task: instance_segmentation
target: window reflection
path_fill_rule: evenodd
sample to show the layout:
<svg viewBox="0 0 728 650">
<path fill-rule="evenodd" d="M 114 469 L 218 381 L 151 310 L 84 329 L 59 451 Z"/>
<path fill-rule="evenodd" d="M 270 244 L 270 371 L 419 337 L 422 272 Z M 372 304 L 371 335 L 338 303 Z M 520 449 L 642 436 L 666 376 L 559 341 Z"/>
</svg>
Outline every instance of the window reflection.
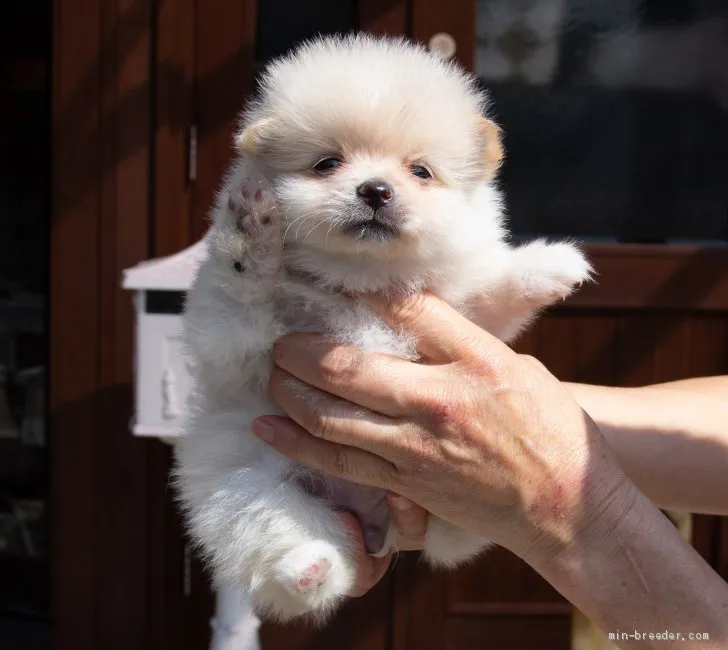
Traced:
<svg viewBox="0 0 728 650">
<path fill-rule="evenodd" d="M 0 646 L 4 650 L 40 650 L 52 647 L 49 605 L 48 484 L 46 405 L 47 332 L 45 327 L 48 292 L 47 265 L 51 183 L 49 174 L 50 144 L 50 81 L 51 3 L 46 0 L 0 3 L 0 199 Z"/>
<path fill-rule="evenodd" d="M 708 240 L 718 244 L 728 241 L 728 6 L 721 0 L 478 0 L 476 71 L 493 96 L 495 114 L 505 130 L 507 159 L 501 180 L 508 195 L 512 227 L 518 233 L 569 234 L 623 241 Z"/>
</svg>

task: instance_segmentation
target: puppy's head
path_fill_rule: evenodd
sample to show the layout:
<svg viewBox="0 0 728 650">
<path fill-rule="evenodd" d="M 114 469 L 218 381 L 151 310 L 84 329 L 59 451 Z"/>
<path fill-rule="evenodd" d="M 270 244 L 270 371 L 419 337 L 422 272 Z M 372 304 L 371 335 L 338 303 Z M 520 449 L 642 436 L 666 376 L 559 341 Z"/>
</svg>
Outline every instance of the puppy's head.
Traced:
<svg viewBox="0 0 728 650">
<path fill-rule="evenodd" d="M 289 55 L 272 63 L 263 76 L 260 92 L 245 114 L 236 144 L 244 156 L 256 159 L 272 183 L 287 233 L 286 242 L 337 252 L 367 252 L 385 258 L 395 249 L 398 255 L 422 254 L 423 249 L 446 244 L 450 238 L 463 236 L 457 220 L 467 211 L 472 195 L 493 179 L 502 156 L 498 127 L 485 117 L 486 99 L 475 79 L 458 67 L 403 39 L 384 39 L 362 36 L 325 38 L 304 44 Z"/>
</svg>

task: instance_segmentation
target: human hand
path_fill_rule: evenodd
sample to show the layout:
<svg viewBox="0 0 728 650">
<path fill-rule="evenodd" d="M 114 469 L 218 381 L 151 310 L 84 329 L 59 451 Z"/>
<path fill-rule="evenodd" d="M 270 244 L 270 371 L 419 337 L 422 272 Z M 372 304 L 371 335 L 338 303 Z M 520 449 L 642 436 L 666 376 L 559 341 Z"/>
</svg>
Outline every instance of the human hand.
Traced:
<svg viewBox="0 0 728 650">
<path fill-rule="evenodd" d="M 354 586 L 349 595 L 355 597 L 364 595 L 381 580 L 390 564 L 391 554 L 380 558 L 371 557 L 366 551 L 363 533 L 355 516 L 345 511 L 340 515 L 354 543 L 357 572 Z M 397 546 L 398 550 L 418 550 L 423 548 L 428 516 L 426 511 L 409 500 L 391 493 L 388 496 L 388 503 L 391 514 L 392 520 L 398 532 L 398 539 Z"/>
<path fill-rule="evenodd" d="M 595 426 L 560 383 L 540 363 L 520 355 L 473 324 L 435 296 L 421 295 L 387 303 L 371 298 L 372 308 L 394 329 L 404 329 L 416 335 L 422 363 L 414 363 L 383 354 L 366 353 L 312 334 L 289 334 L 276 344 L 270 386 L 272 396 L 291 419 L 267 415 L 253 422 L 253 432 L 288 457 L 329 474 L 363 484 L 379 486 L 407 497 L 437 516 L 509 548 L 526 559 L 529 554 L 550 553 L 582 536 L 593 534 L 603 509 L 626 508 L 635 488 L 626 479 Z"/>
</svg>

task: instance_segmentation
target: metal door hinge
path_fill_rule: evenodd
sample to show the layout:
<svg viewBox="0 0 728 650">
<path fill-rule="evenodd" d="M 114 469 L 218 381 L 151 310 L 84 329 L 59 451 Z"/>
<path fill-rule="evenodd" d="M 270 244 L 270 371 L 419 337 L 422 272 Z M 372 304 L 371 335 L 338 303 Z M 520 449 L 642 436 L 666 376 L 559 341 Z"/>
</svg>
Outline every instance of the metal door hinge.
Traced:
<svg viewBox="0 0 728 650">
<path fill-rule="evenodd" d="M 183 595 L 188 598 L 191 594 L 192 581 L 191 570 L 191 550 L 189 545 L 185 544 L 184 548 L 183 565 Z"/>
<path fill-rule="evenodd" d="M 188 182 L 195 182 L 197 177 L 197 148 L 198 144 L 197 135 L 197 129 L 196 125 L 190 125 L 188 137 Z"/>
</svg>

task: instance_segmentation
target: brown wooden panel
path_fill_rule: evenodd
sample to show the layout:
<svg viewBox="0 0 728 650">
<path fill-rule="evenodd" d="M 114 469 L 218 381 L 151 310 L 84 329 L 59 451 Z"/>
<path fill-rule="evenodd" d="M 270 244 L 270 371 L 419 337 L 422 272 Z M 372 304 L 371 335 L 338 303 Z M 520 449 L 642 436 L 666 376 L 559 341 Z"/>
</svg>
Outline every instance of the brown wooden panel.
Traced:
<svg viewBox="0 0 728 650">
<path fill-rule="evenodd" d="M 444 32 L 450 35 L 455 39 L 457 47 L 454 57 L 467 69 L 472 70 L 474 63 L 476 15 L 476 0 L 459 0 L 455 2 L 434 2 L 430 0 L 411 0 L 411 18 L 412 30 L 411 35 L 417 40 L 427 43 L 433 35 Z"/>
<path fill-rule="evenodd" d="M 571 621 L 569 615 L 553 616 L 531 616 L 452 617 L 447 620 L 447 643 L 438 650 L 525 650 L 549 650 L 553 649 L 564 650 L 570 647 Z"/>
<path fill-rule="evenodd" d="M 417 553 L 403 553 L 397 560 L 394 573 L 394 611 L 391 650 L 442 650 L 446 642 L 445 583 L 441 576 L 434 579 L 432 573 L 422 566 Z"/>
<path fill-rule="evenodd" d="M 198 165 L 194 191 L 193 236 L 196 240 L 207 230 L 210 210 L 215 190 L 220 186 L 223 175 L 231 159 L 233 138 L 238 116 L 245 98 L 252 91 L 256 10 L 256 0 L 197 0 L 196 26 L 195 115 L 198 137 Z"/>
<path fill-rule="evenodd" d="M 554 312 L 538 322 L 535 328 L 537 337 L 536 357 L 559 379 L 564 381 L 572 379 L 575 370 L 578 366 L 579 362 L 577 339 L 579 331 L 579 320 L 571 315 Z"/>
<path fill-rule="evenodd" d="M 702 248 L 693 246 L 633 245 L 589 245 L 585 248 L 598 274 L 595 283 L 588 283 L 566 302 L 567 306 L 634 309 L 644 308 L 674 310 L 717 310 L 728 311 L 728 248 Z"/>
<path fill-rule="evenodd" d="M 149 257 L 148 235 L 149 229 L 150 83 L 149 74 L 151 18 L 149 4 L 135 0 L 119 0 L 115 3 L 102 3 L 102 119 L 101 146 L 104 175 L 101 186 L 100 235 L 100 291 L 98 302 L 101 333 L 99 351 L 99 402 L 104 418 L 102 428 L 96 433 L 99 447 L 95 462 L 100 474 L 96 488 L 103 503 L 96 533 L 103 552 L 99 575 L 98 646 L 113 650 L 139 646 L 145 643 L 148 612 L 146 569 L 147 552 L 146 501 L 146 445 L 131 435 L 128 424 L 132 412 L 133 352 L 133 311 L 130 294 L 119 287 L 123 269 Z"/>
<path fill-rule="evenodd" d="M 184 610 L 183 597 L 183 564 L 181 532 L 172 493 L 168 486 L 168 470 L 172 447 L 157 441 L 147 441 L 148 459 L 146 470 L 148 477 L 148 501 L 146 511 L 147 532 L 149 552 L 146 576 L 148 587 L 148 602 L 154 604 L 149 607 L 149 648 L 175 648 L 192 650 L 193 646 L 185 644 L 189 637 L 190 611 Z M 193 617 L 204 616 L 205 612 L 201 611 Z"/>
<path fill-rule="evenodd" d="M 689 359 L 690 363 L 688 376 L 709 376 L 726 374 L 728 370 L 728 313 L 718 313 L 714 314 L 691 314 L 690 319 L 691 330 Z"/>
<path fill-rule="evenodd" d="M 518 339 L 514 342 L 512 347 L 519 353 L 535 356 L 538 340 L 537 327 L 530 327 L 518 337 Z"/>
<path fill-rule="evenodd" d="M 165 616 L 164 586 L 159 588 L 148 568 L 159 565 L 167 549 L 154 546 L 153 523 L 159 516 L 148 511 L 149 475 L 166 491 L 167 471 L 148 464 L 149 443 L 132 438 L 128 428 L 131 405 L 133 315 L 130 295 L 119 288 L 122 269 L 150 256 L 150 124 L 152 99 L 149 62 L 151 55 L 151 4 L 145 0 L 121 0 L 110 4 L 74 0 L 54 6 L 54 199 L 51 244 L 51 424 L 54 647 L 81 650 L 166 647 L 164 643 L 148 645 L 153 630 L 165 623 L 178 627 L 179 616 Z"/>
<path fill-rule="evenodd" d="M 53 53 L 53 198 L 50 243 L 50 268 L 49 437 L 51 441 L 51 489 L 50 512 L 52 556 L 51 588 L 54 647 L 60 650 L 91 650 L 98 647 L 96 622 L 96 579 L 99 574 L 100 552 L 95 533 L 101 507 L 99 495 L 93 487 L 97 471 L 95 464 L 99 415 L 96 393 L 98 367 L 99 321 L 94 306 L 99 289 L 98 275 L 99 251 L 88 243 L 98 237 L 100 158 L 98 144 L 100 128 L 100 6 L 95 0 L 56 0 L 53 5 L 54 18 Z"/>
<path fill-rule="evenodd" d="M 566 610 L 562 607 L 563 599 L 551 586 L 523 561 L 503 548 L 494 548 L 476 563 L 447 574 L 437 574 L 436 579 L 445 581 L 446 603 L 447 614 L 455 614 L 467 612 L 484 614 L 499 612 L 514 612 L 525 605 L 533 612 L 557 611 L 563 614 Z"/>
<path fill-rule="evenodd" d="M 572 372 L 571 377 L 572 381 L 581 382 L 588 382 L 605 385 L 613 385 L 615 381 L 615 357 L 613 353 L 617 334 L 617 322 L 612 314 L 603 312 L 576 312 L 572 317 L 578 320 L 577 336 L 575 342 L 577 349 L 577 366 Z"/>
<path fill-rule="evenodd" d="M 408 3 L 404 0 L 369 0 L 358 3 L 359 21 L 359 30 L 375 34 L 408 34 Z"/>
<path fill-rule="evenodd" d="M 603 310 L 555 308 L 544 313 L 535 324 L 520 336 L 514 347 L 520 353 L 535 356 L 554 374 L 561 380 L 598 383 L 609 385 L 614 382 L 615 372 L 614 346 L 616 341 L 617 321 L 614 313 Z"/>
<path fill-rule="evenodd" d="M 693 339 L 692 332 L 692 320 L 689 315 L 685 313 L 665 316 L 658 316 L 653 337 L 655 352 L 653 360 L 653 382 L 666 382 L 691 376 L 691 355 Z"/>
<path fill-rule="evenodd" d="M 155 115 L 155 167 L 154 228 L 153 255 L 157 257 L 171 254 L 181 250 L 193 243 L 192 224 L 192 198 L 191 185 L 188 178 L 190 161 L 188 148 L 190 129 L 193 123 L 193 98 L 195 41 L 194 37 L 196 0 L 176 0 L 158 3 L 157 28 L 155 55 L 156 108 Z"/>
<path fill-rule="evenodd" d="M 692 520 L 692 529 L 691 544 L 706 561 L 715 567 L 715 558 L 717 539 L 717 532 L 720 522 L 720 518 L 704 515 L 693 515 Z"/>
<path fill-rule="evenodd" d="M 658 341 L 655 334 L 663 318 L 652 313 L 639 313 L 617 317 L 617 339 L 614 352 L 616 368 L 615 372 L 618 385 L 627 386 L 638 386 L 653 383 L 654 376 L 654 357 Z"/>
</svg>

